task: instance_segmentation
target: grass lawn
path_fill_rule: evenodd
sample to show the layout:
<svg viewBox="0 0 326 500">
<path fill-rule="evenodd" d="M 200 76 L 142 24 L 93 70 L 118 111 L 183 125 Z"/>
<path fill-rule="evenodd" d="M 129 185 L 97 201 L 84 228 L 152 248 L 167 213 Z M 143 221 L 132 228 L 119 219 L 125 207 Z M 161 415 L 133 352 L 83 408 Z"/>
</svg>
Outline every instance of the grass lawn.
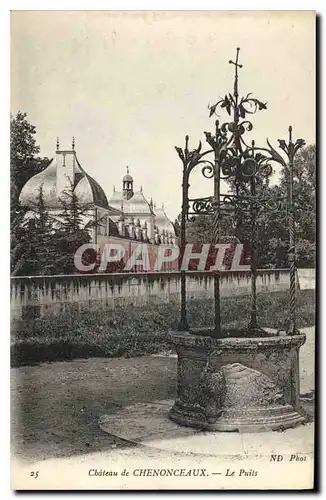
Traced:
<svg viewBox="0 0 326 500">
<path fill-rule="evenodd" d="M 50 314 L 33 322 L 29 327 L 12 327 L 11 366 L 30 365 L 38 362 L 93 357 L 129 357 L 170 351 L 171 347 L 167 339 L 168 332 L 177 328 L 180 313 L 179 304 L 161 304 L 135 308 L 131 306 L 112 310 L 100 308 L 86 309 L 78 313 L 72 311 L 59 314 Z M 279 328 L 287 317 L 289 300 L 288 292 L 260 293 L 257 298 L 258 321 L 262 327 Z M 241 328 L 247 326 L 249 318 L 246 312 L 250 310 L 250 296 L 235 296 L 221 299 L 222 327 L 227 328 Z M 212 300 L 193 300 L 188 302 L 188 319 L 191 327 L 209 326 L 213 324 L 214 306 Z M 298 293 L 297 302 L 297 325 L 299 328 L 315 325 L 315 290 L 305 290 Z"/>
</svg>

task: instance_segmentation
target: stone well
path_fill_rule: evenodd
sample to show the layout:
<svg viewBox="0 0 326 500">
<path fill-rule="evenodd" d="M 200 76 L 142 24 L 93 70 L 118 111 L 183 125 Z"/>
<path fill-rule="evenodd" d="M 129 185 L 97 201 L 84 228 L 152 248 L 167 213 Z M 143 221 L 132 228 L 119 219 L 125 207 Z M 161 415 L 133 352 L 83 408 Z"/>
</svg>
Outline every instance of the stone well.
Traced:
<svg viewBox="0 0 326 500">
<path fill-rule="evenodd" d="M 169 415 L 172 420 L 182 425 L 215 431 L 228 431 L 251 432 L 275 430 L 281 430 L 292 427 L 304 422 L 305 418 L 300 407 L 299 398 L 299 349 L 305 342 L 306 338 L 304 334 L 288 336 L 264 336 L 251 338 L 239 337 L 230 337 L 219 339 L 209 336 L 210 330 L 191 331 L 193 332 L 174 332 L 170 334 L 178 355 L 177 396 Z"/>
</svg>

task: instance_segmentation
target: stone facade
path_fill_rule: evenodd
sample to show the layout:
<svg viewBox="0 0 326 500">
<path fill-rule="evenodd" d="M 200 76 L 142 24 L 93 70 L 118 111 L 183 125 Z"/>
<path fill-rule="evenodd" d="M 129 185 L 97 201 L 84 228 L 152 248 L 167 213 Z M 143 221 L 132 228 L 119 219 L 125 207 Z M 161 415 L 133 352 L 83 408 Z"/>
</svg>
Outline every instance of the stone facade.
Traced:
<svg viewBox="0 0 326 500">
<path fill-rule="evenodd" d="M 137 191 L 134 188 L 134 180 L 129 171 L 129 167 L 127 167 L 127 172 L 122 181 L 122 191 L 117 191 L 114 186 L 113 192 L 109 200 L 109 205 L 115 209 L 121 211 L 121 215 L 112 217 L 119 229 L 119 235 L 140 239 L 138 235 L 146 235 L 149 241 L 155 244 L 176 244 L 177 240 L 174 227 L 172 223 L 165 212 L 163 203 L 161 208 L 157 207 L 155 201 L 154 203 L 151 197 L 150 202 L 145 198 L 142 187 Z"/>
</svg>

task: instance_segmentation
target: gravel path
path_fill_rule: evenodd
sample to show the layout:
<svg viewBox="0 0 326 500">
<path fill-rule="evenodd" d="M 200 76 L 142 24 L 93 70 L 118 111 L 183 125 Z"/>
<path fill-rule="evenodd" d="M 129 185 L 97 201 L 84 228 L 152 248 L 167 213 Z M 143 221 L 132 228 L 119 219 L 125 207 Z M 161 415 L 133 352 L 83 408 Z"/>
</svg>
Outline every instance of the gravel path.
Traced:
<svg viewBox="0 0 326 500">
<path fill-rule="evenodd" d="M 37 366 L 13 368 L 11 380 L 12 390 L 11 402 L 12 436 L 12 451 L 14 455 L 31 461 L 70 456 L 104 451 L 113 447 L 131 446 L 116 438 L 110 437 L 99 428 L 98 419 L 101 415 L 116 411 L 119 407 L 138 402 L 148 402 L 173 398 L 175 394 L 176 357 L 147 356 L 127 359 L 121 358 L 109 359 L 97 358 L 41 364 Z M 304 329 L 307 334 L 307 342 L 301 351 L 300 367 L 301 375 L 301 394 L 307 394 L 310 399 L 314 388 L 314 328 Z"/>
</svg>

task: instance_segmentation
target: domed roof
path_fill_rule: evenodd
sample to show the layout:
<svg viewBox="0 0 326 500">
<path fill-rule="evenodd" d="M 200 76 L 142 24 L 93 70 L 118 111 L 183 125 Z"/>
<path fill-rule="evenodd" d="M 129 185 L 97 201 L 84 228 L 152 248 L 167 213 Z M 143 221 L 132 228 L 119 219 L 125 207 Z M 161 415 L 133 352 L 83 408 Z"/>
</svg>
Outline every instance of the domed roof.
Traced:
<svg viewBox="0 0 326 500">
<path fill-rule="evenodd" d="M 35 175 L 26 182 L 21 191 L 19 198 L 20 203 L 24 206 L 27 206 L 31 208 L 35 208 L 41 187 L 44 201 L 46 206 L 51 209 L 62 208 L 56 194 L 56 165 L 52 159 L 47 167 L 41 172 Z"/>
<path fill-rule="evenodd" d="M 128 199 L 125 199 L 122 192 L 114 191 L 109 201 L 110 206 L 120 209 L 123 205 L 123 210 L 125 214 L 146 214 L 150 215 L 153 213 L 151 208 L 149 204 L 141 191 L 134 193 L 132 197 Z"/>
<path fill-rule="evenodd" d="M 147 207 L 145 208 L 149 208 L 149 204 L 145 198 L 141 190 L 140 192 L 135 192 L 133 196 L 127 201 L 131 202 L 136 205 L 143 205 Z"/>
<path fill-rule="evenodd" d="M 122 199 L 123 195 L 123 193 L 118 191 L 115 191 L 114 189 L 112 196 L 111 194 L 110 200 L 115 200 L 117 201 Z"/>
<path fill-rule="evenodd" d="M 127 167 L 127 173 L 123 178 L 123 182 L 127 181 L 129 182 L 133 182 L 133 178 L 129 173 L 129 167 Z"/>
<path fill-rule="evenodd" d="M 123 196 L 123 194 L 122 192 L 114 191 L 110 198 L 109 199 L 109 205 L 116 208 L 117 209 L 121 209 L 121 205 L 125 203 L 126 201 Z"/>
<path fill-rule="evenodd" d="M 149 215 L 153 213 L 150 206 L 143 194 L 142 191 L 140 191 L 135 193 L 134 194 L 129 200 L 124 201 L 124 211 L 128 213 L 134 213 L 145 214 Z"/>
<path fill-rule="evenodd" d="M 94 202 L 93 201 L 93 197 L 92 190 L 88 181 L 86 177 L 82 177 L 81 179 L 76 186 L 74 191 L 77 196 L 79 201 L 82 203 L 86 204 Z"/>
<path fill-rule="evenodd" d="M 57 165 L 52 159 L 46 169 L 30 178 L 23 187 L 19 197 L 19 200 L 22 205 L 32 208 L 36 208 L 40 187 L 42 186 L 43 197 L 46 206 L 50 209 L 62 209 L 62 205 L 59 198 L 63 195 L 57 193 Z M 101 187 L 81 166 L 76 156 L 74 151 L 69 152 L 75 155 L 76 164 L 74 178 L 76 193 L 83 203 L 93 203 L 98 206 L 106 209 L 110 208 L 105 194 Z"/>
<path fill-rule="evenodd" d="M 108 209 L 109 207 L 107 199 L 104 191 L 97 181 L 90 176 L 81 166 L 77 158 L 76 156 L 76 160 L 78 167 L 87 180 L 91 189 L 92 195 L 92 200 L 90 200 L 100 207 Z"/>
<path fill-rule="evenodd" d="M 160 232 L 164 230 L 171 234 L 175 237 L 175 232 L 174 227 L 172 223 L 167 216 L 164 210 L 163 205 L 162 208 L 156 208 L 154 209 L 155 217 L 155 224 Z"/>
</svg>

